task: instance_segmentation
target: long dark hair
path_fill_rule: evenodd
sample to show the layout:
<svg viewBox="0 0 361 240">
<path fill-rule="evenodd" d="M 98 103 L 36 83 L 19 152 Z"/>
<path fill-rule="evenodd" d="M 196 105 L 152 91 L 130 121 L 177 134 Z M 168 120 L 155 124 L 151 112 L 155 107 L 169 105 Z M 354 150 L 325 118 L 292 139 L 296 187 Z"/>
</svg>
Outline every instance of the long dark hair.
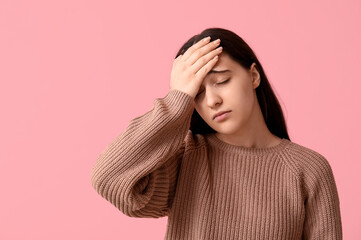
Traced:
<svg viewBox="0 0 361 240">
<path fill-rule="evenodd" d="M 255 90 L 260 107 L 266 124 L 270 132 L 278 137 L 290 140 L 282 109 L 277 98 L 274 93 L 262 66 L 253 51 L 243 39 L 233 32 L 229 30 L 221 28 L 207 28 L 199 34 L 192 36 L 180 49 L 175 58 L 182 54 L 190 47 L 205 37 L 210 36 L 212 41 L 219 38 L 221 42 L 220 46 L 224 47 L 222 52 L 226 52 L 233 60 L 237 62 L 246 69 L 250 69 L 252 63 L 256 63 L 256 67 L 260 75 L 261 80 L 259 85 Z M 191 121 L 190 128 L 193 134 L 204 134 L 217 132 L 209 126 L 201 117 L 195 109 L 194 109 Z"/>
</svg>

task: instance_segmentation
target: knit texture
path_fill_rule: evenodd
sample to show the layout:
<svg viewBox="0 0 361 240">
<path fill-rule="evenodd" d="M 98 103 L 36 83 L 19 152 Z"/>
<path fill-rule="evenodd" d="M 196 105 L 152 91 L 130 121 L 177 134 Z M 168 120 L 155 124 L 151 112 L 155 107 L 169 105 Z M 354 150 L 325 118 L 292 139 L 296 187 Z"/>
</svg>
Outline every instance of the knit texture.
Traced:
<svg viewBox="0 0 361 240">
<path fill-rule="evenodd" d="M 325 157 L 315 151 L 285 139 L 275 146 L 267 148 L 251 148 L 232 145 L 218 139 L 213 133 L 204 135 L 192 134 L 190 123 L 195 104 L 191 96 L 179 90 L 170 90 L 165 97 L 155 99 L 153 108 L 144 114 L 131 120 L 126 129 L 118 135 L 99 156 L 91 172 L 91 184 L 100 195 L 129 217 L 150 218 L 168 217 L 167 228 L 164 239 L 175 240 L 264 239 L 323 239 L 331 240 L 342 239 L 342 232 L 339 197 L 332 169 Z"/>
</svg>

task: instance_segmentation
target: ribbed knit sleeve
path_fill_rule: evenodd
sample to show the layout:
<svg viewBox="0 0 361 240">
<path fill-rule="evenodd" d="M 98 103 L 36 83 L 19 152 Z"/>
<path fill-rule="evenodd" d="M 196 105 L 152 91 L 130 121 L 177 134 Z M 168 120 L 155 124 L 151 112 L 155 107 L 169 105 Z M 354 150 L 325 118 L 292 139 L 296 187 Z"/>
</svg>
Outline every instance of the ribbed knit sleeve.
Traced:
<svg viewBox="0 0 361 240">
<path fill-rule="evenodd" d="M 305 219 L 303 231 L 303 239 L 313 239 L 342 240 L 342 228 L 339 197 L 333 172 L 329 163 L 322 155 L 315 152 L 313 152 L 312 162 L 310 160 L 304 165 L 303 174 L 305 193 Z"/>
<path fill-rule="evenodd" d="M 97 192 L 126 215 L 132 217 L 148 217 L 157 218 L 167 215 L 173 199 L 175 192 L 178 170 L 185 148 L 185 137 L 189 130 L 190 122 L 194 107 L 194 101 L 191 96 L 183 92 L 176 90 L 170 90 L 164 98 L 158 98 L 154 100 L 153 108 L 146 113 L 131 120 L 126 129 L 115 139 L 109 144 L 105 151 L 100 154 L 91 173 L 91 181 L 92 185 Z"/>
</svg>

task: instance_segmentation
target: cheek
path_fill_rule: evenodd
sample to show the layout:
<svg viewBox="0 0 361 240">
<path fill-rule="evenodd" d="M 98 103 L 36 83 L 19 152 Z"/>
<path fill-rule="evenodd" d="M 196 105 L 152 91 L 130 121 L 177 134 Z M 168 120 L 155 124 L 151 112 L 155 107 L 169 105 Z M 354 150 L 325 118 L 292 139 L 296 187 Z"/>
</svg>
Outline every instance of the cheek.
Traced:
<svg viewBox="0 0 361 240">
<path fill-rule="evenodd" d="M 195 106 L 195 109 L 202 119 L 203 119 L 208 125 L 211 120 L 209 118 L 211 117 L 207 115 L 209 115 L 209 111 L 208 113 L 206 107 L 203 106 L 203 107 L 199 104 Z"/>
<path fill-rule="evenodd" d="M 252 90 L 251 90 L 243 88 L 241 90 L 240 88 L 238 92 L 237 90 L 235 95 L 234 93 L 233 96 L 229 99 L 232 106 L 233 107 L 238 111 L 242 113 L 246 113 L 249 112 L 253 105 L 253 94 Z"/>
<path fill-rule="evenodd" d="M 198 103 L 195 107 L 195 109 L 200 116 L 204 119 L 204 111 L 201 105 Z"/>
</svg>

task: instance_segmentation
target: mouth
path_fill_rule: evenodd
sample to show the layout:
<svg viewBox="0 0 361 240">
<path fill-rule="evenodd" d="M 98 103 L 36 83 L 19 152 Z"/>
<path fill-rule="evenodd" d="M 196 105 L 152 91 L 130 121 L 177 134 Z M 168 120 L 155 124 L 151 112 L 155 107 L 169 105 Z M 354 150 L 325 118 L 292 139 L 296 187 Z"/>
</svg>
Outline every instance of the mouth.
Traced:
<svg viewBox="0 0 361 240">
<path fill-rule="evenodd" d="M 232 111 L 222 111 L 218 113 L 217 113 L 213 116 L 213 120 L 219 120 L 224 118 L 230 114 L 228 113 Z"/>
</svg>

